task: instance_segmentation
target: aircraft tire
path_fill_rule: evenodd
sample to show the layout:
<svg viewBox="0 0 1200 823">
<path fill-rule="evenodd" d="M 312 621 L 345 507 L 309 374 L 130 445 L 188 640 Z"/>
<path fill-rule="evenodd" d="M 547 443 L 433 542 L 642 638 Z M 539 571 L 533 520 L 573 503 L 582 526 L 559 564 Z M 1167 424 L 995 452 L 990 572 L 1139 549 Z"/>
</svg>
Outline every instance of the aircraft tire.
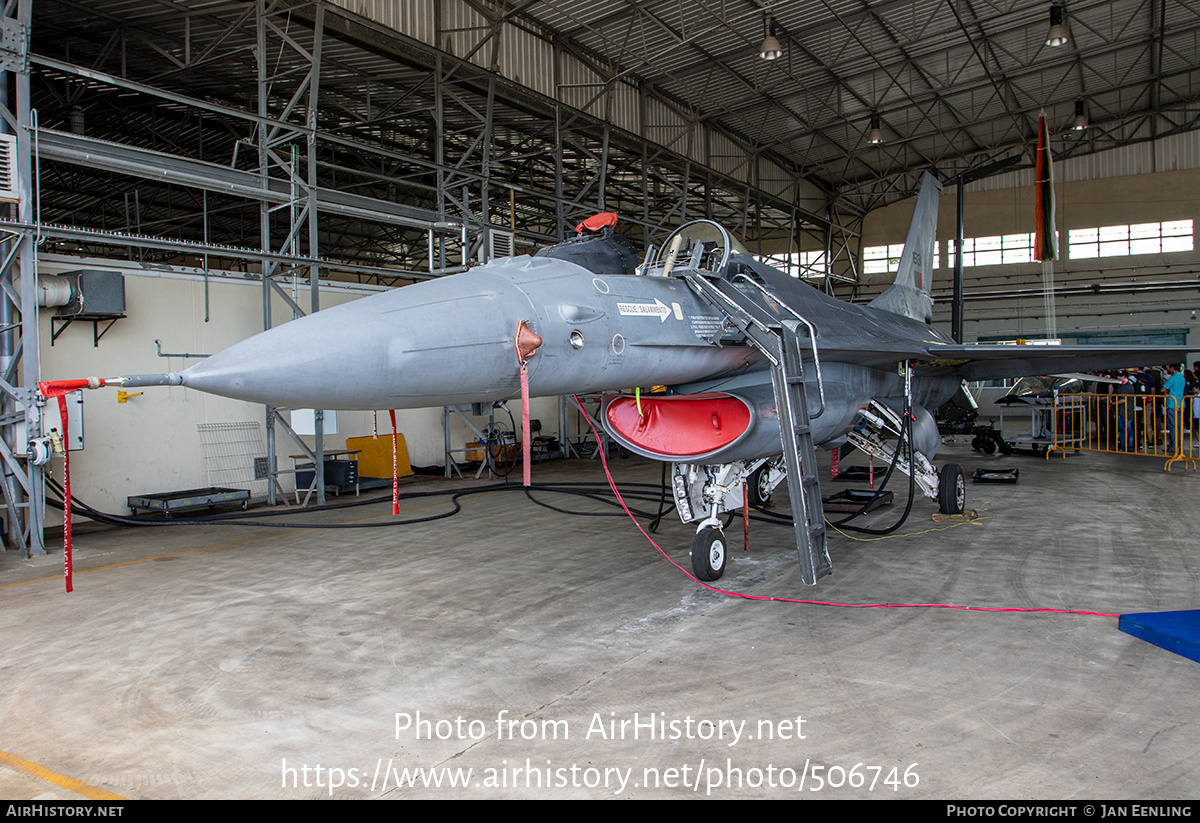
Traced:
<svg viewBox="0 0 1200 823">
<path fill-rule="evenodd" d="M 704 581 L 715 581 L 721 577 L 725 569 L 727 550 L 726 542 L 723 533 L 718 529 L 711 527 L 707 527 L 698 532 L 693 541 L 691 554 L 692 560 L 693 572 L 698 579 Z"/>
<path fill-rule="evenodd" d="M 771 491 L 763 489 L 766 480 L 768 465 L 764 464 L 752 472 L 747 479 L 748 502 L 751 507 L 758 508 L 768 505 L 771 497 Z"/>
<path fill-rule="evenodd" d="M 939 491 L 938 500 L 941 512 L 945 514 L 962 514 L 965 508 L 965 479 L 962 469 L 958 464 L 948 463 L 943 466 L 939 473 Z"/>
</svg>

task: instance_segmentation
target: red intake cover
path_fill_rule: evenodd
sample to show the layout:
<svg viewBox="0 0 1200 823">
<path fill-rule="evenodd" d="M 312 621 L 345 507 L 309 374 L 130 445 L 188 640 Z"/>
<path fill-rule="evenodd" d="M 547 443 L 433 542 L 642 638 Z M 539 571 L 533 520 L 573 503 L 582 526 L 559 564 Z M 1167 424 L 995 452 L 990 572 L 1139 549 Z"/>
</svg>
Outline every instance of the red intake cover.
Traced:
<svg viewBox="0 0 1200 823">
<path fill-rule="evenodd" d="M 736 441 L 748 428 L 750 423 L 750 410 L 742 400 L 726 394 L 714 393 L 665 397 L 642 397 L 640 415 L 635 397 L 624 396 L 613 399 L 606 409 L 607 422 L 611 429 L 632 443 L 648 451 L 665 456 L 688 456 L 709 453 Z"/>
</svg>

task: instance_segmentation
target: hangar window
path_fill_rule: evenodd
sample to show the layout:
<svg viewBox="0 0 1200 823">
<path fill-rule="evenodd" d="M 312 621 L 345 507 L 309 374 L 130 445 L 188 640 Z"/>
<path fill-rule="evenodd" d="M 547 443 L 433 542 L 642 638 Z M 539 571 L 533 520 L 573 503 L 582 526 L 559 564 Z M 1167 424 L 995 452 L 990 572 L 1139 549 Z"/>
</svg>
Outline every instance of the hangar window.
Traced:
<svg viewBox="0 0 1200 823">
<path fill-rule="evenodd" d="M 1190 251 L 1194 249 L 1193 219 L 1069 230 L 1068 256 L 1072 259 L 1079 259 Z"/>
<path fill-rule="evenodd" d="M 761 255 L 755 255 L 755 259 L 784 271 L 794 277 L 820 278 L 827 274 L 824 250 L 816 250 L 775 256 Z"/>
<path fill-rule="evenodd" d="M 1033 262 L 1034 233 L 1020 233 L 1011 235 L 964 238 L 963 253 L 963 267 L 1022 263 Z M 949 266 L 954 266 L 955 243 L 951 240 L 947 242 Z"/>
<path fill-rule="evenodd" d="M 897 271 L 904 246 L 903 243 L 878 246 L 864 247 L 862 252 L 863 270 L 865 274 L 892 272 Z M 935 244 L 935 254 L 932 268 L 936 270 L 940 267 L 940 244 Z"/>
<path fill-rule="evenodd" d="M 824 250 L 819 251 L 801 252 L 792 256 L 795 267 L 788 271 L 794 276 L 815 278 L 816 277 L 824 277 L 827 273 L 826 257 Z"/>
<path fill-rule="evenodd" d="M 863 248 L 862 254 L 863 272 L 867 274 L 888 272 L 897 270 L 903 249 L 903 243 L 868 247 Z"/>
</svg>

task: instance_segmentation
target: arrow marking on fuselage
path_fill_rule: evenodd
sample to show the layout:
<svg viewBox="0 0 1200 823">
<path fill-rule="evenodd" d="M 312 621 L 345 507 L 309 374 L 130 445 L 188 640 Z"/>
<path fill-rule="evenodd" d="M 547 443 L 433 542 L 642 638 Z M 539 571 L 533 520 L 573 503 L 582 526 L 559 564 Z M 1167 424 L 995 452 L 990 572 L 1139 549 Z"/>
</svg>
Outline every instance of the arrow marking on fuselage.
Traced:
<svg viewBox="0 0 1200 823">
<path fill-rule="evenodd" d="M 654 303 L 638 303 L 618 302 L 617 306 L 620 315 L 631 316 L 658 316 L 662 324 L 666 318 L 672 314 L 672 309 L 656 298 Z"/>
</svg>

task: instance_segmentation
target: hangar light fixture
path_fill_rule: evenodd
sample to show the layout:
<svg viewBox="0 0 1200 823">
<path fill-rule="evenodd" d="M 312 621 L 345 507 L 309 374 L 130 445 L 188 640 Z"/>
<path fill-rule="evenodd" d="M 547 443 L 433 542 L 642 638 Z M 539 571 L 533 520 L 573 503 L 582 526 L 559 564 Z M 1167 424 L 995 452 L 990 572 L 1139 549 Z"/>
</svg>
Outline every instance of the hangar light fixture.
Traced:
<svg viewBox="0 0 1200 823">
<path fill-rule="evenodd" d="M 1050 27 L 1046 37 L 1046 45 L 1052 47 L 1056 47 L 1064 45 L 1069 41 L 1069 35 L 1064 23 L 1064 10 L 1062 5 L 1056 3 L 1050 6 Z"/>
<path fill-rule="evenodd" d="M 1074 131 L 1082 131 L 1087 129 L 1089 125 L 1088 120 L 1084 111 L 1084 104 L 1083 100 L 1075 100 L 1075 115 L 1072 127 Z"/>
<path fill-rule="evenodd" d="M 782 57 L 782 50 L 781 45 L 776 36 L 775 23 L 773 19 L 768 16 L 765 20 L 767 33 L 760 47 L 759 55 L 763 60 L 772 61 Z"/>
<path fill-rule="evenodd" d="M 867 137 L 869 143 L 878 145 L 883 142 L 883 134 L 881 128 L 881 119 L 879 113 L 872 113 L 870 123 L 870 128 Z"/>
</svg>

